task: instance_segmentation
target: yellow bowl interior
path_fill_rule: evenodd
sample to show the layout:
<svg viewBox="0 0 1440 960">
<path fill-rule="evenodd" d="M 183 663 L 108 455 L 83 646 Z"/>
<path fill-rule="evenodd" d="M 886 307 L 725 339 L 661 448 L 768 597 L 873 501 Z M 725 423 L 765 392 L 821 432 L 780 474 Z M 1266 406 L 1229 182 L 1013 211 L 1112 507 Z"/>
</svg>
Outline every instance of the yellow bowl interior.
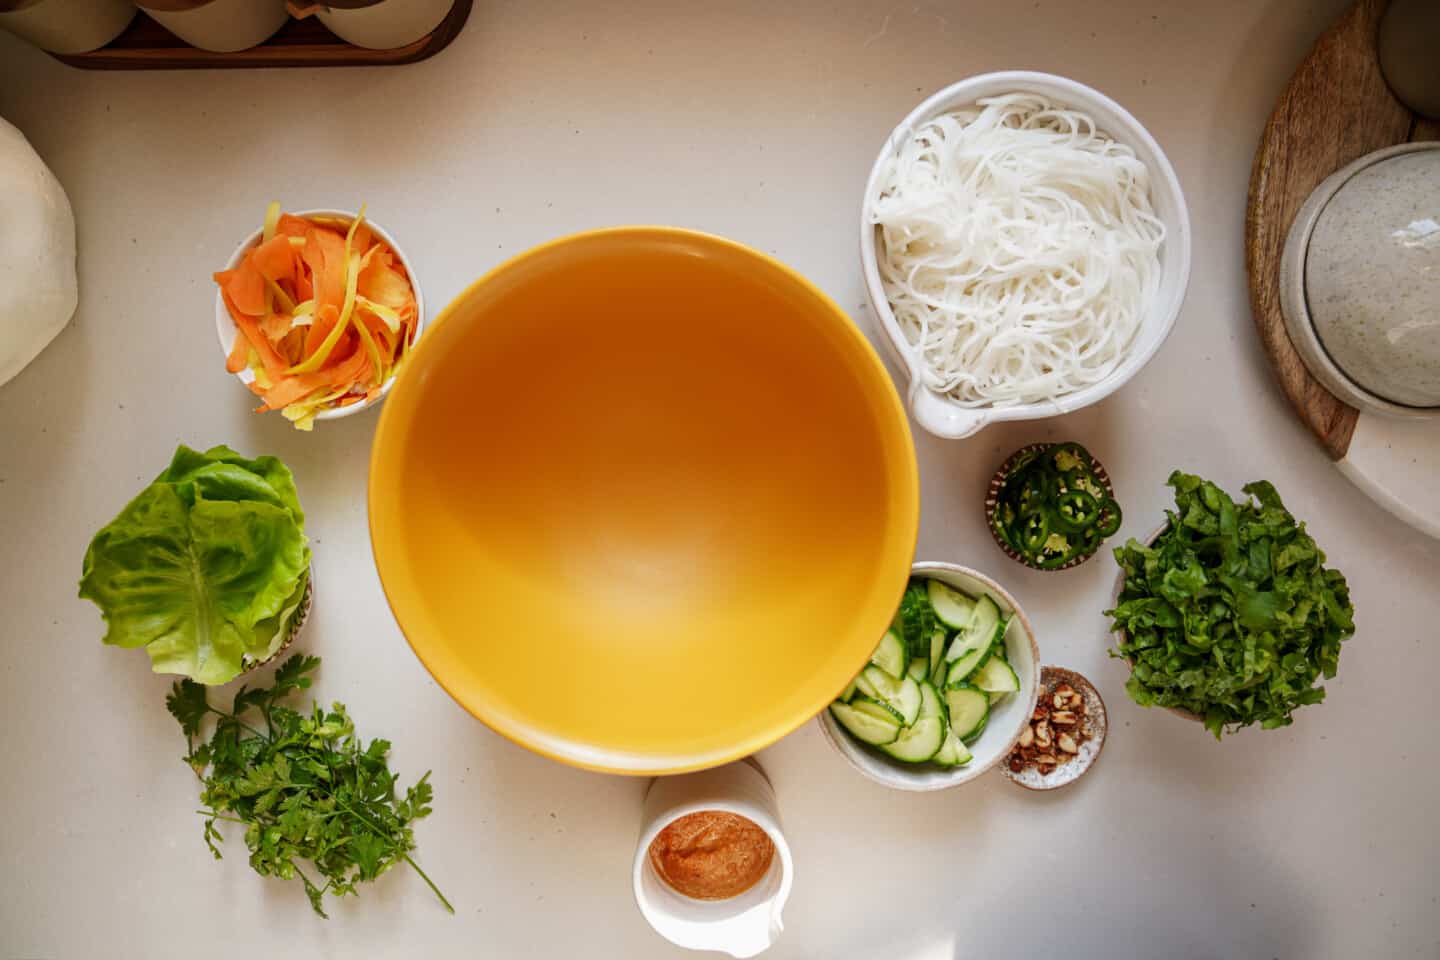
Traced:
<svg viewBox="0 0 1440 960">
<path fill-rule="evenodd" d="M 669 228 L 618 228 L 558 239 L 507 262 L 463 292 L 426 332 L 386 402 L 372 453 L 369 499 L 372 542 L 381 579 L 398 622 L 421 661 L 461 704 L 500 733 L 545 755 L 587 768 L 630 773 L 674 772 L 720 764 L 763 747 L 804 723 L 837 694 L 866 659 L 894 613 L 909 570 L 917 535 L 919 485 L 905 414 L 889 377 L 863 336 L 831 300 L 787 267 L 747 247 L 707 235 Z"/>
</svg>

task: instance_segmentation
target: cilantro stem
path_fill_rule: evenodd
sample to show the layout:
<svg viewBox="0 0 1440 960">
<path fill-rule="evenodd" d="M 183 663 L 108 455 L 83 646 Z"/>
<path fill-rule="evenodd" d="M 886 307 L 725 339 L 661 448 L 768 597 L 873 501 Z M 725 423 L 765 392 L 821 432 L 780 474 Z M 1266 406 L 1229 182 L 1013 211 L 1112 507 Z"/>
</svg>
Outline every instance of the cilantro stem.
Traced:
<svg viewBox="0 0 1440 960">
<path fill-rule="evenodd" d="M 206 708 L 212 713 L 220 717 L 229 719 L 235 722 L 241 728 L 268 742 L 271 738 L 238 718 L 238 714 L 227 713 L 211 706 Z"/>
<path fill-rule="evenodd" d="M 456 912 L 453 906 L 428 876 L 410 856 L 402 851 L 401 856 L 420 876 L 450 913 L 453 915 Z"/>
<path fill-rule="evenodd" d="M 397 846 L 397 852 L 421 877 L 449 912 L 453 915 L 455 911 L 453 906 L 418 864 L 410 857 L 406 851 Z M 337 803 L 375 832 L 379 836 L 384 836 L 385 832 L 341 799 Z"/>
<path fill-rule="evenodd" d="M 212 819 L 245 825 L 249 825 L 247 821 L 237 818 L 228 816 L 209 810 L 196 810 L 195 813 L 206 816 Z"/>
</svg>

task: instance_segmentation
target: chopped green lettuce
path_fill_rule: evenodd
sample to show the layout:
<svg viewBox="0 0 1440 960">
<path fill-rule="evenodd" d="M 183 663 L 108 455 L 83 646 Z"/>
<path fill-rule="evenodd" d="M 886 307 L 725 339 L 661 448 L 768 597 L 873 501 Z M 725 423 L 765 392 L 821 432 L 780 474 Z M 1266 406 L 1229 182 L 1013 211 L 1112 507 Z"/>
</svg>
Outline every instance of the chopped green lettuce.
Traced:
<svg viewBox="0 0 1440 960">
<path fill-rule="evenodd" d="M 1324 566 L 1326 556 L 1289 512 L 1272 484 L 1261 481 L 1243 487 L 1250 499 L 1238 504 L 1214 483 L 1176 471 L 1168 481 L 1175 490 L 1176 511 L 1167 511 L 1169 525 L 1150 547 L 1131 540 L 1114 552 L 1126 578 L 1115 609 L 1106 612 L 1126 638 L 1112 654 L 1133 664 L 1126 692 L 1140 705 L 1180 708 L 1200 716 L 1214 736 L 1256 723 L 1267 729 L 1291 724 L 1294 708 L 1323 700 L 1324 690 L 1316 681 L 1335 677 L 1342 643 L 1355 633 L 1353 609 L 1344 575 Z"/>
<path fill-rule="evenodd" d="M 105 644 L 145 648 L 157 673 L 181 674 L 207 684 L 226 683 L 251 663 L 268 658 L 279 648 L 303 602 L 311 557 L 303 527 L 304 519 L 290 470 L 273 456 L 249 460 L 222 446 L 201 453 L 181 445 L 168 468 L 95 535 L 85 555 L 79 594 L 97 604 L 107 624 Z"/>
</svg>

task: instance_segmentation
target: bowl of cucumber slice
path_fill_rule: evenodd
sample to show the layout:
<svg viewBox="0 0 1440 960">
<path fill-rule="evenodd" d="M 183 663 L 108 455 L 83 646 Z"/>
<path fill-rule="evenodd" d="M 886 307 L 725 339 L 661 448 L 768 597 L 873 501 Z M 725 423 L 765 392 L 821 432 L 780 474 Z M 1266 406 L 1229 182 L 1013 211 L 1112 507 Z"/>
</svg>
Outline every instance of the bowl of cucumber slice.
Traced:
<svg viewBox="0 0 1440 960">
<path fill-rule="evenodd" d="M 827 740 L 863 775 L 884 786 L 912 792 L 950 788 L 977 778 L 1009 754 L 1032 715 L 1039 689 L 1040 659 L 1034 631 L 1015 599 L 994 580 L 976 570 L 949 563 L 917 562 L 896 616 L 866 665 L 818 718 Z"/>
</svg>

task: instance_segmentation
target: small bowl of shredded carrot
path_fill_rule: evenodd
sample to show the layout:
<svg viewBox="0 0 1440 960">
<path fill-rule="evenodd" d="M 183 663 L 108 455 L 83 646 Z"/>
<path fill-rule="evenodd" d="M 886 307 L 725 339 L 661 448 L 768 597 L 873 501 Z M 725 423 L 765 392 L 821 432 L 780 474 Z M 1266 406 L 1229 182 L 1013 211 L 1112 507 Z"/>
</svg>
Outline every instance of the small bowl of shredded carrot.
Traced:
<svg viewBox="0 0 1440 960">
<path fill-rule="evenodd" d="M 412 268 L 389 234 L 365 218 L 364 206 L 358 213 L 330 210 L 283 213 L 278 203 L 269 205 L 263 227 L 243 242 L 225 269 L 217 273 L 217 330 L 228 370 L 263 401 L 257 412 L 279 410 L 297 429 L 312 430 L 315 421 L 348 416 L 381 402 L 423 328 L 423 300 Z"/>
</svg>

